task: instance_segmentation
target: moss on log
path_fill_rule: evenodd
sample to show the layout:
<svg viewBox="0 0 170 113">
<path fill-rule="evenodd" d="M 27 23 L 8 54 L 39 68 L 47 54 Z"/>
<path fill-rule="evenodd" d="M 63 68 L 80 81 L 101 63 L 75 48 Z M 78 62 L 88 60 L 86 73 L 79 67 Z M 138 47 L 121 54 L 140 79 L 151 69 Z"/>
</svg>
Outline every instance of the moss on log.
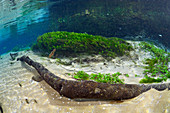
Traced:
<svg viewBox="0 0 170 113">
<path fill-rule="evenodd" d="M 61 95 L 72 99 L 82 98 L 89 99 L 97 99 L 112 100 L 116 100 L 129 99 L 137 96 L 146 91 L 151 90 L 149 89 L 154 88 L 159 91 L 160 91 L 164 90 L 168 88 L 169 91 L 170 87 L 170 83 L 164 84 L 154 84 L 146 85 L 128 84 L 116 84 L 100 83 L 92 81 L 78 81 L 66 80 L 61 78 L 57 76 L 52 73 L 42 65 L 39 63 L 32 60 L 27 56 L 21 56 L 23 57 L 16 59 L 25 62 L 36 69 L 42 78 L 53 88 Z"/>
</svg>

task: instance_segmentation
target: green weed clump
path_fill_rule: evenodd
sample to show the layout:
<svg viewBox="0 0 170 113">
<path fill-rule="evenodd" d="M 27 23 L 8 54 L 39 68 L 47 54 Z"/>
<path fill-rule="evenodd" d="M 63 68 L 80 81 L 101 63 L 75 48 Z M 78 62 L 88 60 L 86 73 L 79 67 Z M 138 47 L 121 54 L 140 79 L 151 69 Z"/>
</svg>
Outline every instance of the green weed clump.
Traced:
<svg viewBox="0 0 170 113">
<path fill-rule="evenodd" d="M 140 80 L 140 83 L 146 83 L 159 82 L 166 81 L 169 77 L 170 79 L 170 72 L 168 70 L 168 62 L 170 62 L 170 53 L 166 52 L 162 49 L 156 47 L 152 44 L 146 43 L 147 42 L 144 42 L 140 43 L 141 48 L 146 50 L 150 52 L 151 52 L 151 53 L 153 57 L 154 58 L 148 59 L 147 58 L 144 62 L 144 64 L 147 64 L 147 66 L 145 66 L 145 72 L 144 70 L 145 78 Z"/>
<path fill-rule="evenodd" d="M 68 56 L 75 55 L 79 55 L 79 53 L 98 54 L 100 54 L 105 57 L 112 57 L 121 56 L 125 54 L 128 54 L 129 51 L 132 50 L 132 46 L 128 43 L 122 39 L 116 38 L 117 37 L 106 38 L 106 37 L 90 35 L 86 33 L 79 33 L 60 31 L 56 31 L 58 32 L 52 32 L 46 33 L 41 36 L 38 37 L 37 42 L 32 48 L 34 49 L 32 50 L 40 50 L 45 53 L 45 52 L 49 53 L 54 49 L 56 49 L 57 54 L 60 55 L 64 55 Z"/>
<path fill-rule="evenodd" d="M 107 73 L 109 74 L 100 74 L 102 73 L 94 74 L 95 73 L 90 74 L 90 75 L 83 71 L 79 71 L 76 73 L 73 74 L 75 75 L 71 75 L 76 79 L 81 80 L 93 80 L 97 82 L 104 83 L 116 84 L 117 83 L 124 84 L 124 80 L 123 79 L 119 79 L 120 74 L 121 75 L 123 75 L 119 72 L 113 74 Z"/>
<path fill-rule="evenodd" d="M 160 78 L 156 78 L 148 77 L 146 74 L 145 78 L 141 79 L 140 82 L 141 83 L 154 83 L 152 82 L 157 83 L 161 82 L 166 79 Z"/>
</svg>

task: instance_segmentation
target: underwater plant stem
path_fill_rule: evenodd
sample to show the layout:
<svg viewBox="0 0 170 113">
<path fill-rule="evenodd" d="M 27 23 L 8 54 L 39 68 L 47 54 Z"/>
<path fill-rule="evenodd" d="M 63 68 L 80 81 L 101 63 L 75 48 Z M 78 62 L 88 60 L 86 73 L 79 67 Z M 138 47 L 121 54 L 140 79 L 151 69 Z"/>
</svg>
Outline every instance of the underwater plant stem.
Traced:
<svg viewBox="0 0 170 113">
<path fill-rule="evenodd" d="M 34 67 L 38 72 L 43 79 L 53 88 L 61 95 L 72 99 L 82 98 L 89 99 L 95 99 L 114 100 L 118 100 L 134 98 L 135 97 L 146 91 L 151 90 L 149 89 L 154 88 L 157 90 L 161 91 L 166 89 L 166 88 L 170 89 L 170 83 L 164 84 L 156 84 L 146 85 L 128 84 L 118 84 L 100 83 L 92 81 L 80 81 L 66 80 L 61 78 L 57 76 L 52 73 L 42 65 L 39 63 L 32 60 L 27 56 L 21 56 L 23 57 L 16 59 L 24 62 L 25 62 L 29 65 Z"/>
</svg>

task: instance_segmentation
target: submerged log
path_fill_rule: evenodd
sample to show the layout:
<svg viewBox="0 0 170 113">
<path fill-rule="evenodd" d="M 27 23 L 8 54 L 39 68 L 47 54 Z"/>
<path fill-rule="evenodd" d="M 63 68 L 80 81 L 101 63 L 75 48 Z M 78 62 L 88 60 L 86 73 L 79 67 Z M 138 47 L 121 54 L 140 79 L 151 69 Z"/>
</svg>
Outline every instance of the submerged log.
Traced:
<svg viewBox="0 0 170 113">
<path fill-rule="evenodd" d="M 23 57 L 16 59 L 25 62 L 29 65 L 34 67 L 38 72 L 43 79 L 53 88 L 61 95 L 72 99 L 82 98 L 87 99 L 99 99 L 112 100 L 116 100 L 129 99 L 137 96 L 144 92 L 145 92 L 153 88 L 159 91 L 160 91 L 164 90 L 168 88 L 169 91 L 170 87 L 170 83 L 162 84 L 151 84 L 147 85 L 133 84 L 118 84 L 100 83 L 92 81 L 80 81 L 66 80 L 61 78 L 57 76 L 52 73 L 42 65 L 39 63 L 32 60 L 27 56 L 21 56 Z"/>
</svg>

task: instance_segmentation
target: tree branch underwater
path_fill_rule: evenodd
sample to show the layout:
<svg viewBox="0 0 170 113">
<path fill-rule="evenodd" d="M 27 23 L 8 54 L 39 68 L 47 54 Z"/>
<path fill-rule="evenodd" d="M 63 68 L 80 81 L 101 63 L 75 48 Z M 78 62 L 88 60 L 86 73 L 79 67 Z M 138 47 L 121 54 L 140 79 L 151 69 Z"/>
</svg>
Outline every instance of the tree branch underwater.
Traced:
<svg viewBox="0 0 170 113">
<path fill-rule="evenodd" d="M 135 97 L 153 88 L 159 91 L 162 91 L 168 88 L 169 91 L 170 89 L 170 83 L 154 84 L 146 84 L 148 85 L 140 84 L 118 84 L 100 83 L 92 81 L 80 81 L 66 80 L 59 77 L 52 73 L 41 64 L 37 62 L 34 61 L 27 56 L 21 56 L 23 57 L 16 59 L 24 62 L 25 62 L 29 65 L 34 67 L 43 79 L 53 88 L 61 95 L 72 99 L 89 99 L 108 100 L 117 100 L 130 99 Z"/>
</svg>

